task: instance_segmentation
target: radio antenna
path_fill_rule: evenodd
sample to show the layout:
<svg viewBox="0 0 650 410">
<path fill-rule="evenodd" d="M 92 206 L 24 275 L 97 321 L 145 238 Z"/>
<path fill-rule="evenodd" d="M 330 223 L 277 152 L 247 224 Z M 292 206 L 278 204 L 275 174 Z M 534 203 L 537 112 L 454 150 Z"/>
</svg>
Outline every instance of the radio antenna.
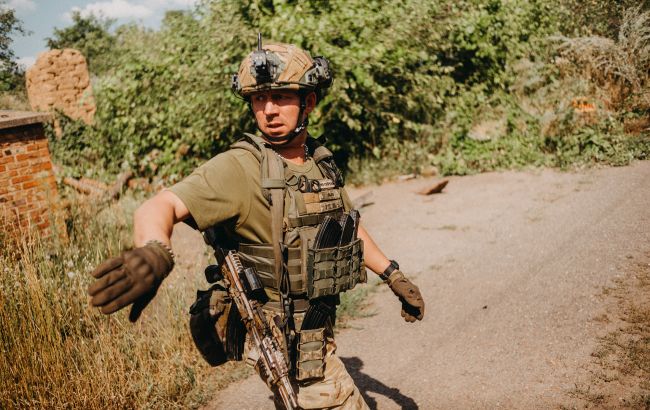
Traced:
<svg viewBox="0 0 650 410">
<path fill-rule="evenodd" d="M 262 37 L 261 32 L 258 32 L 258 51 L 261 51 L 262 49 Z"/>
</svg>

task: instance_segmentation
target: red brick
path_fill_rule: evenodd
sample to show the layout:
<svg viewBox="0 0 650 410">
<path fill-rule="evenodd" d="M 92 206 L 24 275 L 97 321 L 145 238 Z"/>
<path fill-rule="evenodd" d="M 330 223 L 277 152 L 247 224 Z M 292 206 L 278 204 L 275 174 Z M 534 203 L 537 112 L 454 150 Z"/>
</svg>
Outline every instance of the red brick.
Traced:
<svg viewBox="0 0 650 410">
<path fill-rule="evenodd" d="M 33 178 L 32 177 L 28 175 L 23 175 L 25 176 L 18 176 L 11 179 L 11 184 L 16 184 L 24 182 L 29 180 Z"/>
<path fill-rule="evenodd" d="M 17 161 L 21 161 L 28 160 L 33 158 L 37 158 L 40 154 L 40 151 L 35 151 L 35 152 L 20 154 L 19 153 L 16 157 Z"/>
<path fill-rule="evenodd" d="M 5 172 L 6 168 L 6 166 L 4 165 L 0 165 L 0 172 Z"/>
<path fill-rule="evenodd" d="M 26 148 L 27 152 L 37 151 L 40 147 L 41 148 L 37 143 L 30 143 L 32 144 L 28 144 Z"/>
<path fill-rule="evenodd" d="M 51 170 L 52 166 L 51 162 L 47 161 L 41 161 L 41 162 L 31 165 L 31 171 L 34 173 L 38 173 L 36 172 L 47 170 Z"/>
<path fill-rule="evenodd" d="M 25 189 L 23 190 L 29 189 L 35 187 L 39 185 L 37 181 L 35 181 L 31 180 L 33 181 L 29 181 L 22 184 L 22 189 Z"/>
<path fill-rule="evenodd" d="M 25 205 L 18 207 L 18 210 L 19 214 L 23 215 L 28 214 L 33 208 L 34 210 L 34 205 L 32 204 L 28 204 L 26 205 Z"/>
<path fill-rule="evenodd" d="M 1 156 L 0 159 L 0 165 L 2 165 L 14 162 L 15 161 L 15 157 L 11 155 L 7 156 Z"/>
<path fill-rule="evenodd" d="M 8 177 L 14 177 L 18 175 L 18 171 L 16 170 L 12 170 L 7 173 Z"/>
</svg>

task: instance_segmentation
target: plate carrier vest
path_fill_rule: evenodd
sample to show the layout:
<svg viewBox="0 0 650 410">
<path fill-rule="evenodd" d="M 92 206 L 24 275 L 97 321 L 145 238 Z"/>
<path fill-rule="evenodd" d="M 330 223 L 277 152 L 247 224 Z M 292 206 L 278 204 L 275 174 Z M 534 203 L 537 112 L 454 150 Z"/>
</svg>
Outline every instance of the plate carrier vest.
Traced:
<svg viewBox="0 0 650 410">
<path fill-rule="evenodd" d="M 249 244 L 239 243 L 230 238 L 224 229 L 218 226 L 209 228 L 204 232 L 205 241 L 214 248 L 218 264 L 222 263 L 219 256 L 230 250 L 237 250 L 244 267 L 254 267 L 263 285 L 293 299 L 312 299 L 328 296 L 335 296 L 367 280 L 363 262 L 363 249 L 361 239 L 355 238 L 351 243 L 329 248 L 313 249 L 314 240 L 321 225 L 327 216 L 340 220 L 346 213 L 342 198 L 343 179 L 333 160 L 333 153 L 309 136 L 306 140 L 307 148 L 325 179 L 308 180 L 295 174 L 262 138 L 251 134 L 245 134 L 244 138 L 231 145 L 231 149 L 243 149 L 253 154 L 260 164 L 262 194 L 270 204 L 272 243 L 264 244 Z"/>
</svg>

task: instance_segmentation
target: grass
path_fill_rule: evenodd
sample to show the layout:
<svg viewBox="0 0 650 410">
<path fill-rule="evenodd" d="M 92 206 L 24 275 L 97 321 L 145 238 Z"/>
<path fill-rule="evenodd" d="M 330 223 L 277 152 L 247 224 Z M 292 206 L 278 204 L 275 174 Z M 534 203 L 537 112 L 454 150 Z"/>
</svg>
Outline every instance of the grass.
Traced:
<svg viewBox="0 0 650 410">
<path fill-rule="evenodd" d="M 68 243 L 46 240 L 33 236 L 25 240 L 17 247 L 4 247 L 0 254 L 0 326 L 2 357 L 0 364 L 0 408 L 189 408 L 196 407 L 210 399 L 214 391 L 249 373 L 242 365 L 230 363 L 215 369 L 204 363 L 193 345 L 188 328 L 188 306 L 192 302 L 196 288 L 202 285 L 196 272 L 202 270 L 205 261 L 197 261 L 189 266 L 179 266 L 161 288 L 156 299 L 146 310 L 138 323 L 129 324 L 126 311 L 107 317 L 89 306 L 86 290 L 91 278 L 88 272 L 107 256 L 116 254 L 131 244 L 130 223 L 132 213 L 139 200 L 128 198 L 102 209 L 98 204 L 74 202 L 67 217 L 69 239 Z"/>
<path fill-rule="evenodd" d="M 14 92 L 0 92 L 0 109 L 5 110 L 9 110 L 30 111 L 31 108 L 27 99 L 26 91 L 19 90 Z"/>
<path fill-rule="evenodd" d="M 378 289 L 373 283 L 368 283 L 366 284 L 358 285 L 355 289 L 343 293 L 340 298 L 341 302 L 337 309 L 337 314 L 336 327 L 339 329 L 350 327 L 352 319 L 367 317 L 374 315 L 369 309 L 368 297 Z"/>
<path fill-rule="evenodd" d="M 210 400 L 214 394 L 232 382 L 248 376 L 253 372 L 241 362 L 230 362 L 216 368 L 209 367 L 202 359 L 193 344 L 188 327 L 188 309 L 193 300 L 197 288 L 206 288 L 201 272 L 208 262 L 207 253 L 191 261 L 179 261 L 173 273 L 163 284 L 157 296 L 135 325 L 128 322 L 126 310 L 110 316 L 103 315 L 89 305 L 86 290 L 92 279 L 89 273 L 100 261 L 131 246 L 131 216 L 142 198 L 127 196 L 116 203 L 105 205 L 73 199 L 65 218 L 69 238 L 67 242 L 30 235 L 16 247 L 4 246 L 0 252 L 0 344 L 3 359 L 0 363 L 0 409 L 23 408 L 196 408 Z M 365 309 L 367 295 L 375 289 L 372 285 L 364 285 L 342 295 L 337 324 L 339 328 L 349 326 L 351 319 L 369 314 Z"/>
<path fill-rule="evenodd" d="M 650 408 L 650 298 L 650 253 L 643 260 L 632 262 L 630 275 L 602 293 L 610 300 L 615 300 L 616 304 L 607 315 L 596 318 L 599 323 L 612 324 L 616 328 L 599 339 L 598 344 L 592 355 L 594 360 L 590 368 L 591 376 L 588 381 L 577 386 L 571 394 L 592 406 L 600 408 Z"/>
</svg>

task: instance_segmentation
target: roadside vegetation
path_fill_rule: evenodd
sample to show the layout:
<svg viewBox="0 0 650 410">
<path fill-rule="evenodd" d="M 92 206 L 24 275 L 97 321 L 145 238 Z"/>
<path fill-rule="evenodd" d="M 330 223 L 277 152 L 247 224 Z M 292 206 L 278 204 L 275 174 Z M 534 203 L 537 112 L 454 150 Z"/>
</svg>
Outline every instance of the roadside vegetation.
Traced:
<svg viewBox="0 0 650 410">
<path fill-rule="evenodd" d="M 474 0 L 416 0 L 291 1 L 252 0 L 237 2 L 202 1 L 193 12 L 169 11 L 156 32 L 136 25 L 115 26 L 113 21 L 75 15 L 72 26 L 55 30 L 48 43 L 51 47 L 76 47 L 88 56 L 97 108 L 94 125 L 89 126 L 62 118 L 64 135 L 52 143 L 65 148 L 57 159 L 67 175 L 108 179 L 127 168 L 146 178 L 161 178 L 170 184 L 188 174 L 196 165 L 224 150 L 245 131 L 255 131 L 246 104 L 230 92 L 230 80 L 244 56 L 254 47 L 258 29 L 268 39 L 294 43 L 331 60 L 337 80 L 310 119 L 313 134 L 327 140 L 351 183 L 377 182 L 400 174 L 435 170 L 444 175 L 533 166 L 571 167 L 598 164 L 620 165 L 648 157 L 649 138 L 650 4 L 636 1 Z"/>
<path fill-rule="evenodd" d="M 253 373 L 241 362 L 230 362 L 213 369 L 201 358 L 192 341 L 189 331 L 189 307 L 194 300 L 196 289 L 207 287 L 202 273 L 210 258 L 206 249 L 199 259 L 179 261 L 172 274 L 163 284 L 156 298 L 136 324 L 129 323 L 127 312 L 106 316 L 88 304 L 87 288 L 92 279 L 89 274 L 101 261 L 132 246 L 131 223 L 133 212 L 142 199 L 137 196 L 128 196 L 113 204 L 80 198 L 71 199 L 65 212 L 66 240 L 56 234 L 50 238 L 26 237 L 21 243 L 10 246 L 6 241 L 0 252 L 0 346 L 3 359 L 0 363 L 0 408 L 82 408 L 86 409 L 125 408 L 196 408 L 213 397 L 214 393 L 234 381 Z M 368 288 L 364 287 L 344 296 L 338 320 L 344 327 L 351 317 L 359 316 Z"/>
<path fill-rule="evenodd" d="M 245 373 L 247 369 L 229 364 L 216 370 L 204 363 L 194 348 L 188 330 L 188 309 L 197 287 L 204 286 L 199 280 L 208 257 L 177 266 L 173 275 L 161 288 L 158 296 L 137 324 L 129 324 L 126 313 L 106 317 L 88 304 L 87 288 L 91 280 L 89 272 L 102 260 L 121 251 L 131 244 L 131 215 L 138 201 L 134 198 L 126 198 L 109 206 L 82 200 L 72 202 L 66 220 L 68 240 L 32 237 L 14 247 L 4 246 L 0 252 L 0 333 L 3 359 L 0 363 L 0 407 L 5 409 L 18 408 L 183 408 L 194 407 L 205 400 L 207 395 Z"/>
<path fill-rule="evenodd" d="M 313 135 L 324 135 L 351 183 L 377 182 L 401 174 L 434 170 L 445 175 L 534 166 L 570 168 L 599 164 L 624 165 L 636 159 L 647 159 L 650 151 L 650 5 L 647 1 L 509 0 L 340 0 L 328 1 L 251 0 L 242 1 L 201 1 L 193 12 L 168 12 L 159 31 L 76 14 L 72 26 L 55 30 L 47 44 L 55 48 L 75 47 L 88 56 L 97 108 L 93 126 L 58 115 L 62 133 L 59 137 L 50 129 L 50 147 L 59 177 L 88 177 L 110 182 L 126 168 L 155 184 L 168 185 L 188 174 L 195 166 L 226 148 L 245 131 L 255 131 L 245 104 L 229 91 L 230 78 L 245 55 L 254 47 L 258 29 L 268 38 L 293 43 L 331 59 L 336 77 L 334 85 L 310 119 Z M 64 209 L 68 242 L 34 237 L 16 247 L 3 246 L 0 252 L 0 338 L 3 359 L 0 363 L 0 408 L 91 408 L 195 408 L 230 381 L 249 373 L 241 364 L 230 364 L 214 369 L 205 365 L 190 340 L 186 314 L 196 289 L 205 287 L 201 273 L 209 257 L 178 266 L 140 322 L 132 326 L 124 313 L 106 317 L 89 307 L 86 294 L 90 271 L 103 259 L 131 246 L 131 214 L 141 199 L 137 191 L 112 204 L 88 202 L 67 192 L 68 207 Z M 21 68 L 2 61 L 1 108 L 26 109 Z M 342 318 L 358 315 L 370 286 L 343 296 Z M 10 15 L 9 26 L 0 26 L 0 47 L 23 27 Z M 9 63 L 13 54 L 0 54 Z"/>
<path fill-rule="evenodd" d="M 606 300 L 607 312 L 595 319 L 605 324 L 610 331 L 599 339 L 596 350 L 592 353 L 593 361 L 588 368 L 590 376 L 587 380 L 577 385 L 572 393 L 574 397 L 582 400 L 586 406 L 597 408 L 623 408 L 646 409 L 650 408 L 650 301 L 648 297 L 650 290 L 650 253 L 636 260 L 629 260 L 626 267 L 629 273 L 611 287 L 604 289 L 603 296 Z"/>
</svg>

